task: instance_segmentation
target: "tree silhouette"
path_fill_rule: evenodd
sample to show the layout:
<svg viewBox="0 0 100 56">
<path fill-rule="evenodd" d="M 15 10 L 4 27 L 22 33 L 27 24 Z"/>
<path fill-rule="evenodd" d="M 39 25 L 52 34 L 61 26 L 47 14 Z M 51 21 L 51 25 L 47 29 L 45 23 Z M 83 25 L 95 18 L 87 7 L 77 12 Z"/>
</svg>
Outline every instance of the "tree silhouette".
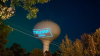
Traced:
<svg viewBox="0 0 100 56">
<path fill-rule="evenodd" d="M 47 56 L 52 56 L 52 53 L 49 51 L 45 51 L 44 55 Z"/>
<path fill-rule="evenodd" d="M 20 44 L 15 43 L 10 47 L 10 51 L 11 49 L 15 55 L 16 56 L 25 56 L 27 52 L 26 51 L 25 49 L 21 48 Z"/>
<path fill-rule="evenodd" d="M 23 8 L 29 12 L 26 17 L 27 18 L 30 20 L 32 18 L 37 18 L 37 12 L 40 10 L 35 6 L 38 2 L 39 3 L 43 4 L 49 2 L 51 0 L 11 0 L 10 8 L 11 7 L 15 8 L 15 6 L 19 6 Z M 6 5 L 7 0 L 2 0 L 2 4 L 1 5 L 5 3 Z M 5 17 L 7 17 L 6 14 Z M 0 12 L 2 12 L 1 10 Z M 10 0 L 8 0 L 8 1 L 9 1 Z M 10 17 L 11 17 L 11 16 L 10 15 Z M 1 19 L 2 19 L 2 18 L 1 17 Z M 5 19 L 6 21 L 6 18 Z"/>
<path fill-rule="evenodd" d="M 28 56 L 32 53 L 29 52 L 24 56 Z"/>
<path fill-rule="evenodd" d="M 10 54 L 7 56 L 15 56 L 15 55 L 12 50 L 9 49 L 11 48 L 6 48 L 6 51 Z"/>
<path fill-rule="evenodd" d="M 41 50 L 37 48 L 36 48 L 31 51 L 29 56 L 43 56 L 43 54 L 42 50 Z"/>
<path fill-rule="evenodd" d="M 5 24 L 0 18 L 0 55 L 2 56 L 6 56 L 10 54 L 6 51 L 5 44 L 9 41 L 5 38 L 7 38 L 9 33 L 11 32 L 11 28 L 7 25 L 5 25 Z"/>
<path fill-rule="evenodd" d="M 61 56 L 61 51 L 60 50 L 56 50 L 56 52 L 52 55 L 55 56 Z"/>
</svg>

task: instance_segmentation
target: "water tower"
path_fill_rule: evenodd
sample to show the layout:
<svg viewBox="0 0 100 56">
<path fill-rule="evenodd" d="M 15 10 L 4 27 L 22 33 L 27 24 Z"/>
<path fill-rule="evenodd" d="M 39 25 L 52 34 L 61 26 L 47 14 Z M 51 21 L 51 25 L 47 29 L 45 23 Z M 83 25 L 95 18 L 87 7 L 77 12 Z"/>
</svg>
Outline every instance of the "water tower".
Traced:
<svg viewBox="0 0 100 56">
<path fill-rule="evenodd" d="M 40 39 L 42 41 L 43 45 L 43 54 L 45 51 L 49 51 L 49 44 L 60 35 L 61 30 L 59 26 L 59 25 L 52 21 L 47 21 L 49 20 L 45 21 L 42 21 L 38 23 L 34 26 L 34 29 L 38 30 L 36 29 L 38 29 L 42 30 L 46 28 L 49 28 L 51 30 L 47 33 L 44 34 L 46 35 L 37 39 Z M 34 37 L 39 37 L 39 34 L 34 34 L 34 32 L 32 33 L 36 36 Z M 52 37 L 48 37 L 46 36 L 51 36 L 52 33 Z M 51 32 L 51 33 L 50 34 L 50 32 Z"/>
</svg>

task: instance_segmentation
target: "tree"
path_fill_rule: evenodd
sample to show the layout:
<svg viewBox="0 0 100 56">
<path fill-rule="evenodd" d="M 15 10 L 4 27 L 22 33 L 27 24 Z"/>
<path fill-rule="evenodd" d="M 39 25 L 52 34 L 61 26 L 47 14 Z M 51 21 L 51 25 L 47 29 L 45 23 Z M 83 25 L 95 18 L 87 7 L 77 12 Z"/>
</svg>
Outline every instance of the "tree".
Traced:
<svg viewBox="0 0 100 56">
<path fill-rule="evenodd" d="M 42 50 L 41 50 L 37 48 L 36 48 L 31 51 L 29 56 L 43 56 L 43 54 Z"/>
<path fill-rule="evenodd" d="M 6 56 L 10 54 L 6 51 L 5 44 L 9 41 L 6 39 L 8 36 L 8 35 L 11 31 L 12 30 L 9 25 L 5 25 L 5 24 L 0 18 L 0 55 L 2 56 Z"/>
<path fill-rule="evenodd" d="M 61 56 L 61 51 L 60 50 L 56 50 L 56 52 L 52 55 L 55 56 Z"/>
<path fill-rule="evenodd" d="M 100 56 L 100 28 L 95 30 L 97 31 L 93 34 L 92 35 L 93 39 L 94 43 L 93 41 L 94 45 L 95 50 L 93 51 L 96 51 L 96 55 L 99 56 Z"/>
<path fill-rule="evenodd" d="M 16 56 L 25 56 L 26 54 L 26 50 L 22 48 L 21 48 L 20 44 L 15 43 L 10 47 L 10 51 L 11 49 L 15 55 Z"/>
<path fill-rule="evenodd" d="M 65 37 L 65 42 L 63 39 L 62 42 L 60 45 L 62 46 L 59 47 L 62 53 L 61 52 L 61 56 L 74 56 L 75 55 L 75 51 L 73 51 L 73 47 L 74 48 L 72 44 L 72 41 L 69 39 L 68 38 L 67 34 Z"/>
<path fill-rule="evenodd" d="M 47 56 L 52 56 L 52 53 L 49 51 L 45 51 L 44 55 Z"/>
<path fill-rule="evenodd" d="M 81 37 L 81 40 L 77 39 L 75 39 L 77 40 L 73 42 L 73 45 L 72 43 L 68 38 L 66 34 L 65 41 L 63 39 L 60 47 L 61 52 L 61 56 L 100 56 L 100 28 L 96 30 L 96 32 L 89 34 L 84 33 Z"/>
<path fill-rule="evenodd" d="M 100 28 L 96 30 L 97 31 L 91 34 L 86 34 L 86 33 L 81 36 L 82 41 L 84 45 L 84 54 L 88 56 L 100 56 Z"/>
<path fill-rule="evenodd" d="M 9 49 L 11 48 L 6 48 L 6 51 L 10 54 L 7 56 L 15 56 L 15 55 L 12 50 Z"/>
<path fill-rule="evenodd" d="M 11 7 L 8 8 L 6 4 L 0 0 L 0 19 L 4 20 L 8 19 L 13 16 L 14 16 L 15 10 L 15 8 Z"/>
<path fill-rule="evenodd" d="M 29 52 L 24 56 L 29 56 L 30 54 L 30 52 Z"/>
<path fill-rule="evenodd" d="M 77 39 L 76 41 L 72 43 L 73 42 L 69 39 L 68 38 L 67 34 L 65 37 L 65 42 L 63 39 L 61 45 L 60 47 L 59 47 L 61 51 L 61 56 L 84 56 L 83 53 L 83 45 L 81 41 L 82 40 Z"/>
<path fill-rule="evenodd" d="M 84 33 L 81 37 L 83 43 L 83 47 L 84 55 L 87 56 L 91 56 L 90 50 L 90 46 L 88 45 L 90 44 L 89 41 L 90 43 L 88 34 Z"/>
<path fill-rule="evenodd" d="M 20 56 L 25 56 L 26 54 L 26 49 L 21 48 L 19 52 Z"/>
<path fill-rule="evenodd" d="M 81 40 L 77 39 L 75 40 L 77 41 L 73 42 L 74 50 L 73 51 L 75 52 L 75 56 L 84 56 L 83 53 L 83 44 Z"/>
<path fill-rule="evenodd" d="M 15 8 L 15 6 L 19 6 L 23 8 L 29 12 L 29 14 L 27 14 L 26 18 L 28 18 L 30 20 L 31 18 L 37 18 L 37 13 L 39 10 L 38 8 L 36 8 L 36 6 L 35 6 L 37 3 L 41 3 L 42 4 L 49 2 L 50 0 L 11 0 L 10 8 L 12 8 L 13 10 L 16 10 L 14 9 Z M 12 15 L 7 14 L 7 15 L 4 14 L 1 14 L 1 19 L 6 20 L 8 17 L 10 17 L 14 15 L 14 11 L 12 12 Z M 2 4 L 1 5 L 5 3 L 5 5 L 8 0 L 2 0 Z M 5 11 L 6 11 L 6 14 L 8 11 L 7 11 L 8 10 L 8 7 L 7 6 L 5 6 L 6 7 L 6 10 Z M 1 10 L 0 12 L 2 12 Z M 4 17 L 2 18 L 2 16 Z M 7 16 L 8 15 L 8 17 Z M 5 18 L 4 18 L 5 17 Z M 7 18 L 6 17 L 7 17 Z"/>
</svg>

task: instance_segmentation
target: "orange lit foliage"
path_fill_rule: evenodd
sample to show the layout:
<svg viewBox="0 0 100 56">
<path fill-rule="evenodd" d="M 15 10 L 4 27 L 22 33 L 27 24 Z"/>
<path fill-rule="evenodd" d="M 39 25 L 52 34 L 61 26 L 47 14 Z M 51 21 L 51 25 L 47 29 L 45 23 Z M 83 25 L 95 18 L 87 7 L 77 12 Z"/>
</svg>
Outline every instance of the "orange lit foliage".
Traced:
<svg viewBox="0 0 100 56">
<path fill-rule="evenodd" d="M 63 39 L 60 47 L 62 54 L 61 52 L 61 56 L 100 56 L 100 28 L 96 30 L 97 31 L 91 34 L 88 34 L 84 33 L 81 37 L 82 40 L 77 39 L 76 41 L 72 43 L 72 41 L 68 39 L 67 34 L 65 37 L 65 42 Z"/>
</svg>

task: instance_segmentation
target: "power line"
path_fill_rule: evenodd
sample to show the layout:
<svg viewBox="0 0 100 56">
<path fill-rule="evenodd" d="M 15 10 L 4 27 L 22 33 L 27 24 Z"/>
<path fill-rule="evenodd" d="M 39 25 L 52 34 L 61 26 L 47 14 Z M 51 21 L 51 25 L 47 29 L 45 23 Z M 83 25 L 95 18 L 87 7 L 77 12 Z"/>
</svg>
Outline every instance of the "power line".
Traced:
<svg viewBox="0 0 100 56">
<path fill-rule="evenodd" d="M 35 38 L 35 36 L 33 36 L 29 34 L 19 30 L 12 27 L 9 28 L 13 28 L 13 29 L 18 31 L 22 33 Z M 58 44 L 57 46 L 58 42 L 57 44 L 51 43 L 50 44 L 60 47 Z M 30 32 L 18 26 L 17 27 L 22 29 L 28 32 Z M 61 48 L 65 50 L 66 53 L 67 51 L 63 48 Z M 15 26 L 17 25 L 11 24 Z M 30 33 L 32 33 L 31 31 Z M 7 22 L 8 22 L 8 21 L 7 20 Z M 36 38 L 36 39 L 37 39 L 38 38 Z M 46 40 L 47 40 L 47 39 L 46 38 Z M 56 42 L 55 41 L 55 43 L 56 43 Z"/>
<path fill-rule="evenodd" d="M 33 34 L 33 33 L 23 28 L 11 23 L 7 21 L 5 22 L 7 22 L 11 24 L 12 24 L 12 25 L 24 30 L 25 31 Z M 10 28 L 12 28 L 25 34 L 35 38 L 35 36 L 33 36 L 24 32 L 23 32 L 12 27 Z M 53 42 L 50 44 L 56 43 L 54 45 L 59 46 L 59 44 L 60 43 Z M 47 38 L 46 40 L 48 40 Z M 57 45 L 57 44 L 58 44 L 58 45 Z"/>
<path fill-rule="evenodd" d="M 16 25 L 11 23 L 7 21 L 5 21 L 13 25 L 14 26 L 18 27 L 18 28 L 22 29 L 27 32 L 31 33 L 33 33 L 29 31 Z"/>
<path fill-rule="evenodd" d="M 12 27 L 9 28 L 13 28 L 13 29 L 25 34 L 32 37 L 36 37 L 35 36 L 33 36 L 24 32 L 21 31 Z M 52 43 L 50 44 L 52 44 L 59 47 L 59 45 Z M 38 38 L 36 38 L 36 39 L 37 39 Z M 46 38 L 46 40 L 47 40 L 47 39 Z"/>
</svg>

